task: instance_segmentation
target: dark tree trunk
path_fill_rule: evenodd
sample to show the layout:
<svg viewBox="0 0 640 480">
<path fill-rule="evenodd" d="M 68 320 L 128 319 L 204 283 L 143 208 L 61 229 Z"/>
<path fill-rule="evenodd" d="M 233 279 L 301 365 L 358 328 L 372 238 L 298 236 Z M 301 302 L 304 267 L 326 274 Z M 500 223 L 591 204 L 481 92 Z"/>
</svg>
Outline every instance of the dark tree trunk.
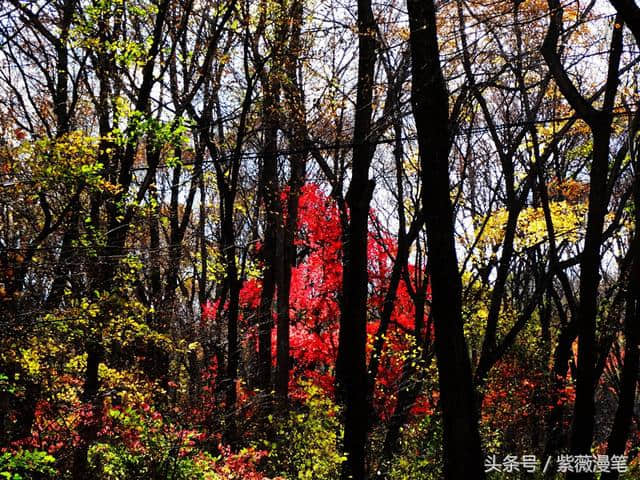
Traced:
<svg viewBox="0 0 640 480">
<path fill-rule="evenodd" d="M 634 0 L 610 0 L 610 3 L 613 5 L 620 16 L 628 26 L 632 32 L 638 45 L 640 46 L 640 8 Z"/>
<path fill-rule="evenodd" d="M 274 51 L 274 65 L 263 81 L 264 97 L 263 115 L 265 126 L 263 160 L 260 183 L 260 194 L 264 205 L 266 222 L 264 232 L 264 241 L 261 254 L 264 264 L 262 287 L 260 305 L 258 312 L 258 354 L 259 374 L 258 385 L 265 390 L 271 390 L 272 345 L 271 334 L 273 326 L 273 312 L 272 307 L 281 259 L 278 255 L 279 243 L 281 236 L 282 209 L 279 197 L 279 189 L 277 173 L 277 149 L 279 95 L 280 86 L 278 79 L 279 71 L 276 66 L 279 56 Z"/>
<path fill-rule="evenodd" d="M 78 428 L 78 432 L 81 439 L 81 443 L 75 447 L 73 455 L 74 460 L 73 463 L 72 476 L 73 480 L 85 480 L 90 477 L 88 461 L 88 452 L 91 445 L 97 437 L 99 429 L 98 419 L 100 418 L 102 404 L 97 397 L 99 388 L 98 369 L 104 355 L 104 349 L 99 338 L 88 340 L 86 348 L 87 352 L 87 364 L 82 399 L 90 409 L 91 418 L 84 421 Z"/>
<path fill-rule="evenodd" d="M 394 310 L 397 291 L 400 284 L 402 274 L 407 265 L 410 246 L 416 238 L 424 223 L 424 217 L 420 214 L 414 218 L 408 233 L 402 231 L 398 243 L 398 249 L 392 270 L 388 288 L 385 294 L 379 327 L 374 338 L 373 349 L 370 356 L 368 369 L 369 373 L 368 378 L 367 393 L 369 405 L 372 405 L 376 379 L 379 372 L 379 366 L 385 338 L 391 319 Z"/>
<path fill-rule="evenodd" d="M 267 222 L 264 243 L 261 250 L 261 254 L 264 264 L 262 279 L 262 287 L 259 308 L 257 313 L 258 339 L 258 372 L 257 385 L 264 391 L 271 391 L 272 337 L 273 319 L 272 308 L 273 298 L 275 291 L 275 272 L 274 270 L 276 258 L 275 254 L 276 244 L 276 236 L 275 227 L 271 222 Z"/>
<path fill-rule="evenodd" d="M 464 335 L 461 308 L 461 279 L 458 267 L 455 246 L 454 218 L 449 189 L 449 156 L 451 133 L 449 129 L 448 95 L 439 60 L 435 6 L 433 1 L 408 0 L 412 62 L 412 103 L 418 136 L 422 176 L 422 199 L 427 231 L 427 244 L 431 276 L 432 296 L 432 312 L 435 328 L 435 348 L 439 375 L 444 441 L 444 478 L 451 480 L 484 479 L 484 475 L 480 437 L 477 424 L 478 416 L 475 407 L 470 360 Z"/>
<path fill-rule="evenodd" d="M 561 332 L 553 355 L 552 382 L 552 394 L 550 400 L 551 410 L 547 415 L 545 419 L 545 426 L 546 434 L 544 452 L 545 459 L 556 454 L 559 450 L 565 446 L 566 440 L 564 433 L 563 421 L 565 410 L 564 403 L 558 393 L 564 388 L 569 367 L 569 361 L 572 353 L 571 346 L 576 336 L 575 322 L 565 326 Z M 555 473 L 552 469 L 548 469 L 546 478 L 552 478 Z"/>
<path fill-rule="evenodd" d="M 204 179 L 204 175 L 200 175 L 198 187 L 200 193 L 199 206 L 198 237 L 201 262 L 200 277 L 198 288 L 198 300 L 201 307 L 206 304 L 208 297 L 208 259 L 209 255 L 207 238 L 206 233 L 207 199 Z"/>
<path fill-rule="evenodd" d="M 594 147 L 593 160 L 590 178 L 589 208 L 584 248 L 581 259 L 580 290 L 580 303 L 578 309 L 578 354 L 576 388 L 576 399 L 570 442 L 572 454 L 588 454 L 591 450 L 595 421 L 595 393 L 597 382 L 595 371 L 597 355 L 596 332 L 597 294 L 600 278 L 600 251 L 606 206 L 606 186 L 610 129 L 606 128 L 604 132 L 594 131 Z M 574 478 L 593 478 L 593 475 L 575 475 Z"/>
<path fill-rule="evenodd" d="M 227 329 L 227 367 L 225 379 L 226 411 L 225 439 L 229 444 L 234 445 L 237 439 L 236 412 L 237 393 L 236 388 L 240 355 L 238 337 L 239 295 L 241 287 L 241 283 L 238 277 L 236 262 L 235 235 L 233 220 L 233 196 L 228 193 L 222 196 L 221 204 L 222 218 L 221 230 L 222 236 L 222 249 L 224 253 L 225 273 L 228 286 Z"/>
<path fill-rule="evenodd" d="M 580 297 L 577 313 L 578 358 L 576 373 L 576 397 L 570 437 L 570 452 L 575 455 L 590 455 L 595 425 L 595 394 L 598 380 L 597 367 L 597 327 L 598 293 L 600 282 L 601 249 L 603 240 L 603 228 L 610 194 L 608 190 L 609 147 L 611 135 L 612 112 L 618 85 L 618 73 L 622 47 L 622 28 L 613 28 L 603 107 L 599 111 L 580 94 L 562 65 L 557 49 L 562 27 L 562 9 L 559 0 L 548 0 L 550 11 L 549 27 L 542 48 L 542 53 L 561 92 L 576 112 L 589 126 L 592 134 L 593 144 L 586 230 L 583 250 L 580 259 Z M 594 474 L 590 472 L 567 474 L 568 480 L 592 479 Z M 622 20 L 616 17 L 616 26 Z"/>
<path fill-rule="evenodd" d="M 54 271 L 54 277 L 50 292 L 45 302 L 45 309 L 50 311 L 59 305 L 63 298 L 64 290 L 68 280 L 68 273 L 73 267 L 73 243 L 78 239 L 79 233 L 80 207 L 78 198 L 71 210 L 71 216 L 69 225 L 63 236 L 58 259 Z"/>
<path fill-rule="evenodd" d="M 371 142 L 371 125 L 374 69 L 376 61 L 376 37 L 375 23 L 370 0 L 358 0 L 359 57 L 356 108 L 355 115 L 352 177 L 346 197 L 349 213 L 349 218 L 344 246 L 342 299 L 343 305 L 340 321 L 339 348 L 336 369 L 337 382 L 345 401 L 345 423 L 344 444 L 347 460 L 343 463 L 342 478 L 364 480 L 366 476 L 366 446 L 368 423 L 367 399 L 366 335 L 368 274 L 367 255 L 368 223 L 369 207 L 375 182 L 368 178 L 374 147 Z"/>
<path fill-rule="evenodd" d="M 633 417 L 636 395 L 640 358 L 638 346 L 640 338 L 639 326 L 640 300 L 638 292 L 640 292 L 640 265 L 637 254 L 638 237 L 636 232 L 636 243 L 634 264 L 628 288 L 628 295 L 625 316 L 625 341 L 624 360 L 618 404 L 612 428 L 608 440 L 607 453 L 610 457 L 614 455 L 624 455 L 626 444 L 630 431 Z M 614 480 L 618 478 L 618 471 L 612 471 L 602 475 L 602 480 Z"/>
<path fill-rule="evenodd" d="M 213 124 L 212 117 L 208 115 L 200 119 L 203 134 L 201 138 L 213 161 L 219 193 L 220 230 L 221 236 L 220 246 L 225 270 L 225 277 L 219 303 L 224 306 L 224 299 L 227 299 L 226 311 L 227 323 L 227 361 L 221 384 L 225 394 L 226 421 L 224 428 L 224 441 L 233 446 L 237 439 L 236 410 L 237 393 L 236 386 L 240 357 L 238 336 L 239 296 L 242 284 L 236 263 L 236 233 L 234 223 L 234 205 L 237 192 L 242 150 L 244 143 L 253 90 L 255 85 L 253 77 L 247 77 L 247 89 L 243 100 L 235 144 L 229 160 L 224 166 L 220 160 L 219 150 L 209 133 Z M 220 101 L 214 93 L 205 111 L 210 114 Z M 219 127 L 219 141 L 224 144 L 225 138 L 223 129 Z"/>
<path fill-rule="evenodd" d="M 294 244 L 298 217 L 299 198 L 306 174 L 306 156 L 307 122 L 302 88 L 298 81 L 299 58 L 302 51 L 301 38 L 301 29 L 303 21 L 303 2 L 296 0 L 291 6 L 289 17 L 292 19 L 288 52 L 283 61 L 285 74 L 288 80 L 283 86 L 284 95 L 289 107 L 288 114 L 292 135 L 291 148 L 293 152 L 290 162 L 291 173 L 290 173 L 288 198 L 286 208 L 286 220 L 283 227 L 282 238 L 282 265 L 278 283 L 277 316 L 277 359 L 276 392 L 282 411 L 286 411 L 288 406 L 288 392 L 290 361 L 290 300 L 292 268 L 296 260 L 296 248 Z"/>
<path fill-rule="evenodd" d="M 424 376 L 420 375 L 419 371 L 425 369 L 432 360 L 432 353 L 429 347 L 430 339 L 428 326 L 423 339 L 426 296 L 427 283 L 425 278 L 425 283 L 416 293 L 413 299 L 415 310 L 415 326 L 414 333 L 416 345 L 415 356 L 410 356 L 405 360 L 399 384 L 398 397 L 388 427 L 384 442 L 382 454 L 382 469 L 386 478 L 391 461 L 398 450 L 400 439 L 401 429 L 407 422 L 411 408 L 420 394 L 424 381 Z M 430 325 L 430 319 L 426 325 Z"/>
<path fill-rule="evenodd" d="M 624 333 L 625 339 L 624 360 L 618 404 L 611 432 L 608 439 L 607 454 L 611 456 L 624 454 L 627 441 L 632 423 L 636 396 L 640 358 L 639 346 L 640 342 L 640 156 L 635 161 L 634 199 L 635 217 L 635 229 L 631 247 L 632 264 L 627 288 L 626 309 L 624 323 Z M 616 480 L 619 476 L 617 471 L 612 471 L 602 475 L 602 480 Z"/>
</svg>

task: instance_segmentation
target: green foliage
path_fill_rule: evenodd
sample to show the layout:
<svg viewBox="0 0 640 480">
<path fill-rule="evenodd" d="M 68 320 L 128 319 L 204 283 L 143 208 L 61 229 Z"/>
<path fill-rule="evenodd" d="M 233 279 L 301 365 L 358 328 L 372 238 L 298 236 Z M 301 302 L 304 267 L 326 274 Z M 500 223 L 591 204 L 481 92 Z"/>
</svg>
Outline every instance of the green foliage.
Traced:
<svg viewBox="0 0 640 480">
<path fill-rule="evenodd" d="M 112 56 L 121 67 L 128 68 L 142 67 L 147 63 L 152 42 L 152 37 L 146 37 L 143 42 L 125 37 L 121 38 L 117 37 L 103 40 L 98 27 L 102 22 L 106 22 L 110 17 L 117 18 L 125 15 L 135 22 L 148 22 L 153 20 L 153 16 L 158 13 L 158 7 L 152 2 L 125 2 L 121 0 L 97 0 L 83 9 L 84 18 L 77 16 L 70 34 L 72 45 L 96 52 L 105 53 Z"/>
<path fill-rule="evenodd" d="M 5 374 L 0 372 L 0 392 L 8 393 L 11 394 L 15 393 L 16 389 L 14 384 L 10 381 L 9 377 Z"/>
<path fill-rule="evenodd" d="M 23 480 L 41 478 L 48 476 L 50 477 L 56 475 L 56 470 L 51 466 L 55 463 L 55 458 L 44 451 L 36 450 L 19 450 L 17 451 L 0 453 L 0 478 L 8 480 Z"/>
<path fill-rule="evenodd" d="M 92 191 L 115 193 L 119 190 L 117 186 L 105 180 L 103 173 L 104 165 L 98 161 L 100 138 L 88 134 L 80 130 L 75 130 L 55 139 L 43 138 L 35 142 L 23 142 L 14 153 L 22 160 L 16 165 L 16 175 L 34 180 L 41 190 L 45 190 L 49 193 L 59 191 L 62 185 L 72 191 L 79 184 L 84 184 Z"/>
<path fill-rule="evenodd" d="M 172 121 L 167 122 L 149 116 L 140 111 L 133 109 L 131 104 L 124 97 L 116 97 L 115 102 L 115 116 L 118 123 L 126 124 L 126 128 L 114 128 L 109 136 L 108 140 L 121 147 L 134 143 L 144 136 L 158 149 L 166 146 L 179 147 L 189 144 L 188 135 L 190 124 L 184 117 L 179 117 Z M 169 156 L 166 163 L 172 167 L 177 164 L 177 159 Z"/>
<path fill-rule="evenodd" d="M 281 425 L 278 433 L 279 439 L 275 445 L 270 445 L 273 449 L 269 456 L 271 461 L 283 470 L 283 475 L 288 478 L 302 480 L 332 480 L 339 477 L 340 466 L 347 459 L 338 448 L 342 435 L 338 409 L 335 405 L 318 386 L 308 383 L 303 386 L 306 396 L 303 411 L 291 412 L 288 421 Z"/>
<path fill-rule="evenodd" d="M 404 428 L 400 442 L 400 451 L 394 458 L 389 473 L 389 478 L 393 480 L 419 479 L 430 480 L 438 480 L 442 478 L 442 427 L 440 418 L 435 415 L 423 417 L 423 419 Z"/>
<path fill-rule="evenodd" d="M 89 450 L 89 459 L 91 467 L 101 480 L 144 480 L 152 478 L 167 480 L 262 480 L 264 476 L 255 469 L 266 452 L 244 447 L 234 454 L 229 447 L 218 445 L 220 454 L 215 456 L 203 449 L 199 443 L 205 436 L 193 430 L 183 429 L 173 423 L 144 402 L 139 408 L 128 407 L 109 409 L 107 424 L 104 428 L 104 441 L 94 444 Z"/>
<path fill-rule="evenodd" d="M 161 478 L 169 480 L 214 479 L 220 478 L 212 472 L 216 460 L 207 453 L 192 448 L 194 432 L 177 430 L 170 425 L 166 425 L 161 415 L 150 409 L 139 411 L 129 407 L 124 410 L 113 409 L 108 412 L 115 434 L 109 435 L 109 440 L 93 445 L 89 452 L 89 459 L 92 466 L 99 474 L 99 478 L 107 480 Z"/>
</svg>

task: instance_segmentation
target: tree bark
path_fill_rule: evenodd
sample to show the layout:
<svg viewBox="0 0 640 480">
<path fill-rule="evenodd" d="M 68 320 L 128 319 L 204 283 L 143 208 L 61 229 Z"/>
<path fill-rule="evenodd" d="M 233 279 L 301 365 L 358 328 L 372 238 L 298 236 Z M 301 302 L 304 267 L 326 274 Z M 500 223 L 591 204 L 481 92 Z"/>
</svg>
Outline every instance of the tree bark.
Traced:
<svg viewBox="0 0 640 480">
<path fill-rule="evenodd" d="M 371 142 L 371 127 L 374 69 L 376 61 L 376 36 L 375 22 L 370 0 L 358 0 L 358 13 L 359 57 L 355 121 L 353 139 L 352 177 L 346 197 L 346 202 L 349 209 L 349 220 L 345 237 L 343 266 L 342 313 L 340 320 L 339 343 L 336 370 L 337 383 L 345 401 L 345 417 L 344 448 L 348 458 L 343 464 L 342 479 L 362 480 L 366 478 L 366 445 L 368 425 L 367 398 L 366 336 L 368 285 L 367 251 L 369 207 L 375 182 L 368 178 L 374 147 Z"/>
<path fill-rule="evenodd" d="M 263 115 L 265 126 L 263 159 L 261 175 L 260 193 L 264 204 L 265 216 L 264 242 L 262 248 L 261 254 L 264 264 L 262 288 L 257 320 L 258 324 L 258 352 L 259 376 L 258 385 L 265 390 L 271 389 L 272 344 L 271 335 L 273 324 L 272 304 L 276 286 L 276 279 L 279 274 L 279 258 L 277 254 L 281 228 L 282 209 L 279 197 L 279 189 L 277 173 L 277 139 L 279 122 L 278 107 L 280 93 L 279 70 L 279 55 L 274 51 L 274 64 L 263 80 L 264 97 Z"/>
<path fill-rule="evenodd" d="M 285 74 L 287 81 L 283 86 L 284 96 L 287 102 L 292 134 L 291 148 L 293 152 L 290 158 L 290 178 L 288 184 L 289 189 L 286 207 L 286 218 L 284 222 L 282 236 L 282 264 L 278 279 L 277 316 L 277 358 L 276 391 L 281 411 L 286 412 L 288 405 L 288 393 L 290 362 L 290 301 L 292 269 L 296 261 L 296 249 L 294 242 L 297 225 L 300 193 L 305 182 L 307 153 L 306 140 L 308 136 L 306 115 L 302 88 L 298 81 L 299 58 L 302 52 L 301 31 L 303 20 L 303 4 L 301 0 L 295 0 L 291 6 L 289 17 L 292 19 L 289 44 L 286 57 L 283 61 Z"/>
<path fill-rule="evenodd" d="M 558 0 L 548 0 L 550 11 L 550 23 L 542 48 L 542 53 L 561 92 L 576 112 L 590 127 L 593 143 L 587 222 L 584 245 L 580 260 L 580 284 L 577 317 L 578 355 L 576 378 L 576 397 L 570 437 L 570 450 L 573 455 L 590 454 L 595 425 L 595 394 L 597 386 L 597 356 L 596 321 L 598 306 L 598 292 L 600 281 L 601 248 L 603 241 L 603 226 L 609 200 L 609 193 L 607 188 L 612 116 L 613 106 L 617 90 L 619 65 L 622 48 L 622 29 L 614 27 L 602 110 L 597 110 L 577 89 L 563 67 L 557 49 L 561 31 L 563 10 Z M 567 479 L 593 479 L 593 472 L 574 472 L 567 475 Z"/>
<path fill-rule="evenodd" d="M 611 432 L 608 439 L 607 452 L 609 456 L 624 454 L 633 418 L 640 361 L 640 352 L 639 348 L 640 340 L 640 158 L 636 150 L 634 186 L 635 230 L 631 245 L 632 264 L 627 289 L 626 309 L 624 323 L 624 335 L 625 339 L 624 360 L 618 404 Z M 617 471 L 612 471 L 602 475 L 602 480 L 616 480 L 619 476 Z M 637 131 L 637 116 L 634 120 L 633 132 Z"/>
<path fill-rule="evenodd" d="M 463 331 L 461 292 L 462 288 L 455 247 L 454 216 L 450 196 L 448 159 L 451 142 L 449 123 L 448 94 L 440 65 L 434 1 L 409 0 L 408 5 L 413 76 L 411 98 L 418 136 L 422 181 L 422 200 L 427 232 L 427 244 L 431 275 L 432 297 L 432 311 L 435 329 L 435 346 L 439 376 L 444 440 L 444 478 L 449 480 L 484 479 L 481 444 L 477 423 L 478 417 L 475 408 L 470 360 Z"/>
</svg>

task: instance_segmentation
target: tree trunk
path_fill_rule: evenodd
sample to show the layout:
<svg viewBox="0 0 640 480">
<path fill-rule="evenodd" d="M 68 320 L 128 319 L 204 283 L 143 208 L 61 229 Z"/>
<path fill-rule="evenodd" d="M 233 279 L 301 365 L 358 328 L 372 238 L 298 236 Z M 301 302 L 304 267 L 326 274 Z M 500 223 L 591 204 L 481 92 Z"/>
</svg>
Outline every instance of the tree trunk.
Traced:
<svg viewBox="0 0 640 480">
<path fill-rule="evenodd" d="M 451 133 L 449 129 L 448 106 L 448 95 L 439 60 L 435 6 L 433 1 L 408 0 L 413 77 L 411 98 L 418 136 L 422 178 L 422 199 L 427 231 L 427 244 L 431 276 L 432 296 L 432 312 L 435 328 L 435 346 L 439 376 L 444 440 L 444 478 L 451 480 L 484 479 L 481 445 L 474 402 L 474 393 L 470 361 L 463 330 L 461 294 L 461 279 L 458 267 L 455 246 L 454 218 L 449 189 L 449 155 Z"/>
<path fill-rule="evenodd" d="M 241 286 L 236 265 L 235 234 L 233 222 L 233 197 L 229 192 L 225 192 L 221 199 L 222 221 L 221 225 L 222 249 L 224 253 L 225 272 L 229 290 L 227 312 L 227 367 L 225 379 L 226 410 L 225 441 L 233 446 L 237 440 L 236 411 L 237 392 L 236 386 L 240 356 L 238 337 L 239 295 Z"/>
<path fill-rule="evenodd" d="M 430 319 L 427 323 L 427 329 L 423 339 L 424 322 L 427 284 L 425 278 L 425 284 L 419 288 L 413 300 L 415 311 L 415 327 L 414 332 L 416 349 L 413 355 L 409 355 L 404 362 L 396 404 L 389 423 L 383 446 L 381 468 L 386 479 L 391 461 L 398 450 L 400 439 L 401 429 L 407 422 L 411 408 L 414 404 L 420 393 L 425 380 L 424 375 L 420 370 L 424 371 L 432 359 L 429 346 L 430 342 L 429 329 Z"/>
<path fill-rule="evenodd" d="M 591 168 L 589 174 L 590 185 L 588 203 L 587 223 L 583 250 L 580 259 L 580 297 L 577 314 L 578 359 L 576 373 L 576 397 L 570 437 L 570 450 L 573 455 L 590 455 L 595 425 L 595 394 L 599 376 L 597 372 L 597 325 L 598 295 L 600 280 L 601 249 L 603 241 L 603 226 L 609 200 L 608 188 L 609 148 L 611 136 L 612 113 L 618 85 L 618 75 L 622 46 L 622 28 L 613 28 L 604 99 L 602 110 L 597 110 L 577 89 L 563 66 L 557 50 L 562 26 L 563 11 L 559 0 L 548 0 L 550 15 L 549 27 L 542 47 L 542 53 L 558 87 L 578 116 L 588 124 L 592 133 L 593 149 Z M 566 477 L 573 480 L 595 478 L 592 472 L 571 472 Z M 622 20 L 616 17 L 616 26 Z"/>
<path fill-rule="evenodd" d="M 285 76 L 289 80 L 283 85 L 284 95 L 289 106 L 288 116 L 293 137 L 291 143 L 292 154 L 290 161 L 290 170 L 289 189 L 286 210 L 286 220 L 283 227 L 282 238 L 282 265 L 278 282 L 277 317 L 277 359 L 276 392 L 280 405 L 281 411 L 286 412 L 288 405 L 288 392 L 290 361 L 290 301 L 292 269 L 296 262 L 296 249 L 294 242 L 297 227 L 299 200 L 301 189 L 305 182 L 307 149 L 306 140 L 308 136 L 306 115 L 302 88 L 298 81 L 299 58 L 302 51 L 301 38 L 301 29 L 303 21 L 303 2 L 296 0 L 291 7 L 290 16 L 292 20 L 288 53 L 284 59 Z"/>
<path fill-rule="evenodd" d="M 624 455 L 633 417 L 638 379 L 638 373 L 640 362 L 640 352 L 639 348 L 640 338 L 640 169 L 640 158 L 635 158 L 634 198 L 635 216 L 635 230 L 631 246 L 632 264 L 627 290 L 627 300 L 624 324 L 625 341 L 624 360 L 618 406 L 611 431 L 608 440 L 607 452 L 608 456 L 619 455 Z M 602 480 L 616 480 L 619 476 L 617 471 L 612 471 L 602 475 Z"/>
<path fill-rule="evenodd" d="M 368 178 L 374 147 L 371 143 L 371 126 L 374 70 L 376 59 L 376 36 L 375 23 L 370 0 L 358 0 L 359 60 L 355 120 L 352 176 L 346 198 L 349 211 L 349 219 L 344 247 L 342 300 L 343 306 L 340 320 L 339 347 L 336 369 L 337 382 L 345 401 L 345 421 L 344 444 L 347 460 L 343 463 L 342 476 L 343 480 L 349 479 L 364 480 L 366 476 L 366 445 L 368 424 L 367 397 L 366 335 L 368 286 L 367 251 L 369 206 L 375 183 Z"/>
<path fill-rule="evenodd" d="M 279 267 L 279 259 L 277 255 L 278 243 L 280 237 L 282 210 L 279 197 L 279 190 L 277 174 L 277 148 L 279 84 L 278 78 L 279 72 L 274 65 L 271 71 L 265 75 L 263 116 L 265 125 L 263 162 L 260 183 L 260 192 L 264 206 L 266 219 L 264 233 L 264 241 L 261 254 L 264 264 L 262 288 L 257 320 L 258 324 L 258 353 L 259 375 L 258 385 L 265 390 L 271 390 L 271 378 L 272 346 L 271 333 L 273 325 L 272 307 Z"/>
</svg>

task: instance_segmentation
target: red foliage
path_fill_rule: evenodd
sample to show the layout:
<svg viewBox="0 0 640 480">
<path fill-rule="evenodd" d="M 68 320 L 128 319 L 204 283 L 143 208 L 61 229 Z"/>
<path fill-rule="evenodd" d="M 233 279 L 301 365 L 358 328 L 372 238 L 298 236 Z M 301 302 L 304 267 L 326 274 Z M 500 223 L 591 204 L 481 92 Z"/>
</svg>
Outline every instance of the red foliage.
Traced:
<svg viewBox="0 0 640 480">
<path fill-rule="evenodd" d="M 292 271 L 290 304 L 291 312 L 290 344 L 293 361 L 290 390 L 293 399 L 305 395 L 298 387 L 301 380 L 310 380 L 332 395 L 334 387 L 334 366 L 337 353 L 340 311 L 339 298 L 342 282 L 342 235 L 340 214 L 335 202 L 317 185 L 307 184 L 302 189 L 299 199 L 299 213 L 295 241 L 298 254 L 297 262 Z M 406 285 L 400 282 L 391 323 L 386 335 L 386 344 L 380 364 L 375 401 L 376 408 L 383 420 L 392 412 L 402 368 L 415 322 L 415 310 Z M 397 247 L 394 237 L 380 226 L 373 212 L 371 218 L 372 226 L 368 244 L 370 319 L 368 325 L 368 354 L 370 355 L 374 337 L 379 327 L 379 320 Z M 244 319 L 250 319 L 260 304 L 261 282 L 254 278 L 244 282 L 240 295 L 240 306 Z M 219 303 L 209 303 L 203 306 L 203 323 L 211 322 L 218 315 Z M 247 344 L 255 348 L 254 325 L 244 325 Z M 428 412 L 432 406 L 420 398 L 418 412 Z M 275 365 L 276 328 L 272 332 L 274 349 L 273 360 Z M 245 390 L 240 397 L 249 395 Z M 288 192 L 283 192 L 283 202 Z"/>
</svg>

